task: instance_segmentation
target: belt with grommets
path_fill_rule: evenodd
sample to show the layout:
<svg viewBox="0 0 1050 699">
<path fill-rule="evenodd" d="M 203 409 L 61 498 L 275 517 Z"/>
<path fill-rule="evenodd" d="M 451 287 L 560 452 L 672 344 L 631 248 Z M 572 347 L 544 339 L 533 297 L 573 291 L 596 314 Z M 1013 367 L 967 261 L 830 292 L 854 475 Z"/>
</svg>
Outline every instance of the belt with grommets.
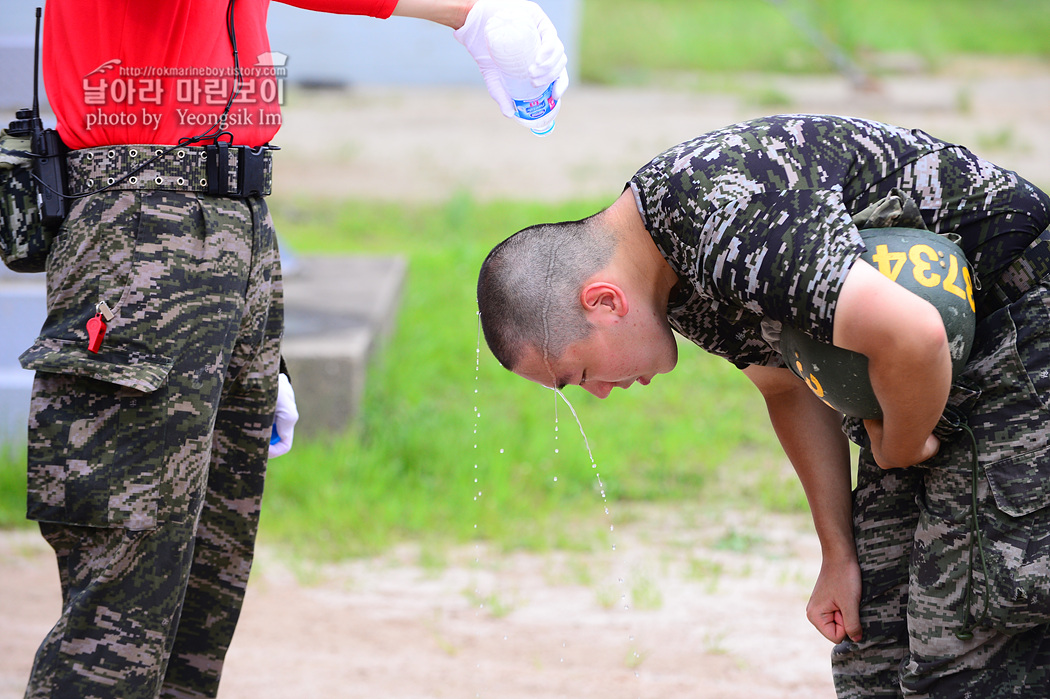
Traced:
<svg viewBox="0 0 1050 699">
<path fill-rule="evenodd" d="M 116 145 L 67 151 L 68 196 L 78 196 L 102 190 L 157 190 L 200 193 L 218 196 L 238 197 L 265 196 L 270 194 L 272 182 L 272 146 L 234 146 L 222 142 L 208 146 Z"/>
</svg>

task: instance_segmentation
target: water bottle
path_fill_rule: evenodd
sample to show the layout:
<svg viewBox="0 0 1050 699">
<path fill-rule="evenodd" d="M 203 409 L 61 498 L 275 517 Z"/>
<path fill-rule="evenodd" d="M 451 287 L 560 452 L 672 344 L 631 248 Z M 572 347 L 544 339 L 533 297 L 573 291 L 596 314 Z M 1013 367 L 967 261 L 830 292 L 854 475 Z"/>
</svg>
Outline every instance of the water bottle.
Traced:
<svg viewBox="0 0 1050 699">
<path fill-rule="evenodd" d="M 518 120 L 539 136 L 545 136 L 553 130 L 560 103 L 553 95 L 554 82 L 544 88 L 533 86 L 528 74 L 528 67 L 534 63 L 540 44 L 539 32 L 535 25 L 528 17 L 505 10 L 487 21 L 485 28 L 485 37 L 491 58 L 500 72 L 505 89 L 513 101 L 515 114 Z"/>
</svg>

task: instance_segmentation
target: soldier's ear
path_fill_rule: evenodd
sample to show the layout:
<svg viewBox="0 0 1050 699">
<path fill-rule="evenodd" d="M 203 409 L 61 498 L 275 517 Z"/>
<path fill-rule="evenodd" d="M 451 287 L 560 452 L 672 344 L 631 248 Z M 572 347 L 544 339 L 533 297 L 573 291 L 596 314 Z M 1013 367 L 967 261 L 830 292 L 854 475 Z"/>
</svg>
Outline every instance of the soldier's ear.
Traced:
<svg viewBox="0 0 1050 699">
<path fill-rule="evenodd" d="M 585 284 L 580 293 L 580 301 L 586 313 L 607 314 L 616 317 L 621 317 L 626 315 L 629 309 L 629 304 L 625 291 L 619 286 L 610 282 L 600 281 L 596 281 Z"/>
</svg>

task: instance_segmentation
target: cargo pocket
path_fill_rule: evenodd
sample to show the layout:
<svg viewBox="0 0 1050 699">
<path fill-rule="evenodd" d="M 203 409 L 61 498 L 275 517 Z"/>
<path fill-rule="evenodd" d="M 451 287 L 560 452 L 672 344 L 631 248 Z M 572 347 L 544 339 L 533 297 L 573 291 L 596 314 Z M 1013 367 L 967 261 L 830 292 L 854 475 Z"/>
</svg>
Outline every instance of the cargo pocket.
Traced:
<svg viewBox="0 0 1050 699">
<path fill-rule="evenodd" d="M 136 358 L 127 366 L 81 355 L 85 352 L 75 345 L 50 349 L 40 341 L 30 350 L 27 367 L 37 370 L 29 428 L 28 471 L 28 518 L 36 520 L 99 527 L 119 526 L 139 530 L 156 527 L 164 486 L 158 465 L 164 461 L 169 440 L 167 421 L 157 417 L 167 399 L 166 377 L 171 363 L 155 363 Z M 117 363 L 119 352 L 111 352 L 111 358 Z"/>
<path fill-rule="evenodd" d="M 186 193 L 113 191 L 79 200 L 48 260 L 48 317 L 38 339 L 20 358 L 23 368 L 38 371 L 30 420 L 30 475 L 32 517 L 99 526 L 153 527 L 157 521 L 175 521 L 198 513 L 207 481 L 216 413 L 226 386 L 227 368 L 245 316 L 245 297 L 252 260 L 252 232 L 243 225 L 245 205 L 232 201 L 206 202 L 219 221 L 206 221 L 201 198 Z M 103 300 L 115 314 L 97 353 L 89 351 L 85 325 Z"/>
<path fill-rule="evenodd" d="M 1014 303 L 991 314 L 978 325 L 978 334 L 983 337 L 978 360 L 973 364 L 975 379 L 981 382 L 983 395 L 971 423 L 978 440 L 981 462 L 989 496 L 982 499 L 980 519 L 989 580 L 982 586 L 987 596 L 990 626 L 1013 633 L 1037 624 L 1050 623 L 1050 437 L 1048 404 L 1050 400 L 1050 319 L 1047 290 L 1039 286 Z M 984 570 L 975 570 L 976 577 L 984 578 Z"/>
<path fill-rule="evenodd" d="M 152 392 L 164 384 L 173 365 L 173 358 L 144 352 L 140 348 L 119 346 L 105 348 L 98 354 L 87 351 L 86 342 L 49 338 L 40 338 L 19 357 L 23 369 L 79 376 L 134 389 L 143 392 Z"/>
<path fill-rule="evenodd" d="M 1008 632 L 1018 632 L 1033 625 L 1050 623 L 1050 506 L 1050 447 L 1045 447 L 1037 451 L 1001 461 L 986 469 L 989 486 L 997 511 L 983 517 L 985 549 L 991 581 L 989 615 L 993 626 Z"/>
</svg>

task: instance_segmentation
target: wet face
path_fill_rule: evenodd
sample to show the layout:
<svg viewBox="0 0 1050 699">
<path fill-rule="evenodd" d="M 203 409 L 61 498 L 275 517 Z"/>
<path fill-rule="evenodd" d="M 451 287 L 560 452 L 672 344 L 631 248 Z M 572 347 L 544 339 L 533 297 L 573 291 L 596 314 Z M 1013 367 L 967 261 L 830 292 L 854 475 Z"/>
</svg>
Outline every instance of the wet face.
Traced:
<svg viewBox="0 0 1050 699">
<path fill-rule="evenodd" d="M 530 350 L 514 372 L 525 378 L 548 387 L 559 388 L 568 385 L 578 385 L 599 398 L 605 398 L 616 387 L 627 389 L 636 382 L 646 386 L 658 374 L 670 372 L 677 363 L 677 346 L 672 332 L 665 318 L 653 318 L 645 320 L 622 318 L 620 322 L 594 324 L 589 337 L 569 345 L 563 355 L 547 364 L 538 350 Z"/>
</svg>

